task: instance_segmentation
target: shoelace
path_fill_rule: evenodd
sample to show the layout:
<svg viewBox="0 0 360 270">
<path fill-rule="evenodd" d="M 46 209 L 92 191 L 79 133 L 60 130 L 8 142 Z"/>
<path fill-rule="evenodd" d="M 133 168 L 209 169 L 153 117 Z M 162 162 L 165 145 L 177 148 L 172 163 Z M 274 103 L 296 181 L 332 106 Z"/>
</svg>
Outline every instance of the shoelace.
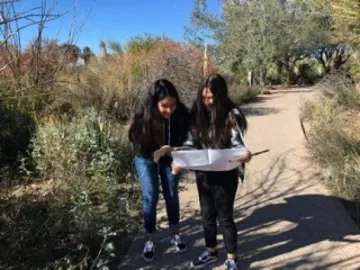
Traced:
<svg viewBox="0 0 360 270">
<path fill-rule="evenodd" d="M 146 252 L 151 252 L 153 250 L 153 246 L 154 246 L 153 242 L 149 241 L 148 240 L 145 244 L 144 250 L 144 254 Z"/>
<path fill-rule="evenodd" d="M 227 259 L 225 262 L 225 264 L 227 268 L 227 269 L 232 270 L 236 270 L 238 269 L 236 264 L 235 260 Z"/>
</svg>

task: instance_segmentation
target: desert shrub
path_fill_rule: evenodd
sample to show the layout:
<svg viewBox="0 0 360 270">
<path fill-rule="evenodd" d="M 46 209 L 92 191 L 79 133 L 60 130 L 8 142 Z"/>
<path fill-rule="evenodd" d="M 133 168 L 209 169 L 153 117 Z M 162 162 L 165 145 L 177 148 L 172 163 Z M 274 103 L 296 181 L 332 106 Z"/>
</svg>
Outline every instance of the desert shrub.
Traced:
<svg viewBox="0 0 360 270">
<path fill-rule="evenodd" d="M 348 201 L 354 202 L 351 204 L 356 206 L 351 213 L 360 225 L 360 214 L 359 210 L 360 194 L 360 143 L 358 114 L 360 113 L 359 99 L 360 95 L 351 84 L 347 83 L 346 79 L 338 77 L 339 80 L 331 85 L 328 80 L 321 85 L 322 91 L 319 97 L 313 101 L 310 101 L 304 104 L 301 117 L 306 127 L 306 134 L 308 141 L 308 149 L 318 163 L 322 165 L 324 178 L 328 180 L 329 185 L 335 194 Z"/>
<path fill-rule="evenodd" d="M 355 88 L 354 82 L 351 78 L 347 73 L 332 73 L 325 77 L 321 82 L 319 86 L 323 96 L 332 100 L 338 107 L 342 107 L 347 110 L 356 109 L 360 109 L 360 97 L 359 93 Z"/>
<path fill-rule="evenodd" d="M 261 88 L 258 86 L 253 86 L 252 88 L 244 87 L 240 87 L 239 85 L 233 84 L 234 85 L 230 85 L 229 93 L 231 98 L 236 104 L 240 105 L 247 102 L 252 100 L 258 96 L 261 92 Z"/>
<path fill-rule="evenodd" d="M 43 125 L 39 125 L 36 138 L 34 140 L 34 149 L 32 154 L 43 179 L 53 179 L 57 184 L 62 199 L 65 204 L 76 204 L 78 200 L 82 201 L 93 200 L 106 203 L 108 198 L 112 198 L 117 195 L 118 189 L 118 184 L 126 182 L 128 178 L 133 180 L 132 167 L 133 155 L 131 145 L 127 142 L 126 131 L 126 127 L 120 125 L 112 121 L 107 119 L 93 109 L 89 109 L 78 115 L 69 122 L 52 119 L 46 121 Z"/>
<path fill-rule="evenodd" d="M 36 134 L 32 140 L 33 150 L 31 154 L 38 172 L 38 180 L 34 179 L 30 186 L 13 189 L 9 189 L 7 195 L 0 203 L 3 214 L 0 219 L 1 226 L 4 230 L 1 235 L 1 265 L 36 267 L 44 267 L 47 263 L 51 269 L 64 265 L 68 267 L 81 263 L 84 268 L 94 265 L 100 268 L 110 263 L 114 256 L 114 248 L 110 248 L 117 233 L 128 235 L 137 230 L 139 221 L 140 193 L 132 168 L 133 156 L 132 148 L 126 138 L 126 128 L 93 109 L 88 109 L 71 118 L 52 116 L 39 120 Z"/>
</svg>

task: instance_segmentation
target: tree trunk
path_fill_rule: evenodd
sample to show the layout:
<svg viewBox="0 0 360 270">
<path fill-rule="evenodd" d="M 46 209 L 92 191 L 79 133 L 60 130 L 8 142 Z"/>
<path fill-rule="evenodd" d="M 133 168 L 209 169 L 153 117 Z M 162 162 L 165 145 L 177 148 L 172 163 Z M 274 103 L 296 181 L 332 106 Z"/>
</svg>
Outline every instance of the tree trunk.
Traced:
<svg viewBox="0 0 360 270">
<path fill-rule="evenodd" d="M 287 73 L 288 78 L 287 81 L 288 85 L 293 85 L 297 83 L 297 75 L 295 71 L 295 69 L 296 65 L 295 65 L 294 61 L 292 61 L 291 57 L 287 57 L 286 62 L 284 64 L 286 70 L 288 74 Z"/>
<path fill-rule="evenodd" d="M 247 78 L 247 84 L 248 88 L 249 88 L 251 89 L 253 85 L 253 73 L 252 71 L 248 71 Z"/>
<path fill-rule="evenodd" d="M 266 68 L 261 68 L 260 71 L 260 84 L 263 88 L 265 85 L 266 75 L 267 73 Z"/>
<path fill-rule="evenodd" d="M 281 80 L 282 73 L 283 63 L 281 61 L 277 61 L 277 72 L 280 79 Z"/>
<path fill-rule="evenodd" d="M 287 73 L 287 81 L 288 85 L 292 85 L 296 84 L 297 76 L 295 72 L 294 73 L 294 68 L 289 64 L 287 65 L 285 65 L 285 66 Z"/>
</svg>

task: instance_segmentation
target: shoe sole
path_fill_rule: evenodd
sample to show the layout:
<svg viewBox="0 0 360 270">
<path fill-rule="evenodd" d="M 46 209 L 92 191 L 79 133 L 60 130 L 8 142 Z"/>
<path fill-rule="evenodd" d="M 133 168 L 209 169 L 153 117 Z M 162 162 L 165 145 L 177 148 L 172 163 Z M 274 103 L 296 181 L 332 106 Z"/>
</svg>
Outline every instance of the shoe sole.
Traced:
<svg viewBox="0 0 360 270">
<path fill-rule="evenodd" d="M 146 258 L 144 255 L 142 256 L 145 261 L 148 262 L 153 262 L 155 257 L 151 258 L 152 259 Z"/>
<path fill-rule="evenodd" d="M 179 250 L 175 248 L 176 249 L 175 253 L 180 254 L 185 253 L 187 251 L 187 247 L 185 247 L 185 248 L 181 250 L 179 248 Z"/>
<path fill-rule="evenodd" d="M 154 261 L 155 257 L 155 246 L 153 252 L 154 252 L 154 256 L 151 258 L 150 259 L 145 257 L 144 254 L 142 255 L 143 259 L 147 262 L 151 262 Z"/>
<path fill-rule="evenodd" d="M 190 265 L 190 269 L 201 269 L 207 266 L 216 262 L 217 261 L 217 257 L 216 259 L 213 259 L 201 265 L 195 266 L 194 266 L 192 262 Z"/>
</svg>

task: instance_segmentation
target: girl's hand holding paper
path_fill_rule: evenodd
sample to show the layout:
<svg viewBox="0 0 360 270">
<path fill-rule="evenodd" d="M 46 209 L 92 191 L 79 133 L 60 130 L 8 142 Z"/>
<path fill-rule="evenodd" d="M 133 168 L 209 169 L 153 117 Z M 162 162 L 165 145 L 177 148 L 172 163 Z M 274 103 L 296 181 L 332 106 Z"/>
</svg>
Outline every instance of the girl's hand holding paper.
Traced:
<svg viewBox="0 0 360 270">
<path fill-rule="evenodd" d="M 250 151 L 248 150 L 245 155 L 241 158 L 237 160 L 238 162 L 243 163 L 247 163 L 251 161 L 252 157 L 252 155 Z"/>
<path fill-rule="evenodd" d="M 165 155 L 170 154 L 173 149 L 172 147 L 168 145 L 165 145 L 163 146 L 159 149 L 154 152 L 153 157 L 154 161 L 157 163 L 159 162 L 160 158 L 164 156 Z"/>
</svg>

